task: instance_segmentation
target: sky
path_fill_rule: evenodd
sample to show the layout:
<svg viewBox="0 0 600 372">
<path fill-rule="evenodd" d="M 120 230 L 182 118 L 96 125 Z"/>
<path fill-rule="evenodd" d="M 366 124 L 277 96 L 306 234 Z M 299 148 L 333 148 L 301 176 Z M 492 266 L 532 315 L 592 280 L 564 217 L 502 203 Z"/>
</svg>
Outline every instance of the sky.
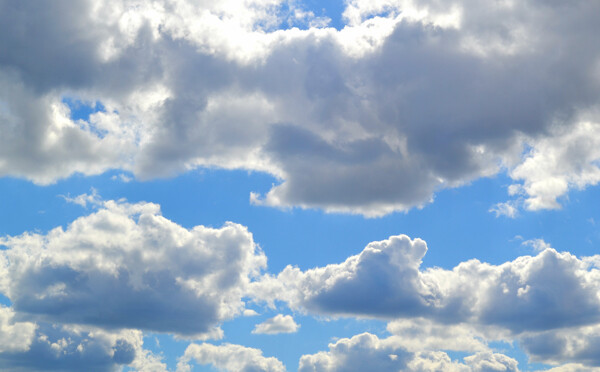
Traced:
<svg viewBox="0 0 600 372">
<path fill-rule="evenodd" d="M 600 1 L 425 0 L 221 0 L 45 0 L 34 2 L 0 0 L 0 369 L 8 371 L 238 371 L 575 372 L 600 371 L 600 133 Z"/>
</svg>

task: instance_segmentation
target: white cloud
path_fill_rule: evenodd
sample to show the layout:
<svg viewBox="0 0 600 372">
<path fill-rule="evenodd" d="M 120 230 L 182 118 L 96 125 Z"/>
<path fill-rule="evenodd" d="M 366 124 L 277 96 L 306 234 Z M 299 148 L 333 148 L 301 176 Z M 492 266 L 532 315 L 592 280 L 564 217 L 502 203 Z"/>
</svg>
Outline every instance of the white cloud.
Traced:
<svg viewBox="0 0 600 372">
<path fill-rule="evenodd" d="M 600 322 L 600 256 L 578 257 L 566 252 L 558 252 L 541 239 L 526 241 L 537 250 L 536 256 L 523 256 L 499 265 L 484 263 L 474 259 L 461 263 L 451 270 L 434 267 L 423 269 L 419 266 L 428 248 L 424 241 L 402 235 L 369 244 L 359 255 L 349 257 L 345 262 L 302 271 L 289 265 L 276 276 L 266 275 L 259 281 L 251 284 L 254 297 L 268 302 L 285 301 L 292 309 L 320 315 L 377 318 L 390 320 L 387 329 L 392 335 L 384 340 L 378 340 L 372 335 L 344 341 L 327 352 L 304 357 L 305 370 L 343 370 L 345 365 L 360 365 L 362 359 L 366 363 L 382 363 L 382 369 L 408 365 L 413 355 L 429 355 L 448 350 L 476 353 L 474 357 L 464 358 L 469 371 L 517 370 L 513 359 L 493 355 L 489 346 L 491 342 L 517 342 L 532 360 L 555 365 L 567 363 L 566 371 L 579 365 L 592 367 L 600 364 L 600 339 L 597 335 Z M 361 358 L 346 350 L 367 348 Z M 407 359 L 392 351 L 400 348 L 408 355 Z M 384 357 L 391 354 L 397 355 L 391 361 Z M 420 359 L 418 365 L 430 365 Z M 337 356 L 337 347 L 344 352 Z"/>
<path fill-rule="evenodd" d="M 552 368 L 545 370 L 545 372 L 596 372 L 600 371 L 600 368 L 595 367 L 591 367 L 580 364 L 572 363 L 574 364 L 568 364 Z"/>
<path fill-rule="evenodd" d="M 524 203 L 526 208 L 530 210 L 549 209 L 558 209 L 561 205 L 557 199 L 566 195 L 570 189 L 581 189 L 600 183 L 600 169 L 598 165 L 600 161 L 600 123 L 582 122 L 573 127 L 556 129 L 548 136 L 532 141 L 532 148 L 522 163 L 511 171 L 510 176 L 516 181 L 523 182 L 515 184 L 525 196 Z"/>
<path fill-rule="evenodd" d="M 502 354 L 487 352 L 484 352 L 463 358 L 472 371 L 481 372 L 505 371 L 508 372 L 518 372 L 518 362 L 514 359 Z"/>
<path fill-rule="evenodd" d="M 551 248 L 551 245 L 542 239 L 537 238 L 539 239 L 535 239 L 527 240 L 522 242 L 521 245 L 525 246 L 529 246 L 533 248 L 536 252 L 541 252 L 549 248 Z"/>
<path fill-rule="evenodd" d="M 343 371 L 347 372 L 373 370 L 385 372 L 399 371 L 414 372 L 431 372 L 438 371 L 459 372 L 518 371 L 517 364 L 515 360 L 504 355 L 490 352 L 482 352 L 465 358 L 465 363 L 454 361 L 444 352 L 436 351 L 410 352 L 400 346 L 396 343 L 397 338 L 380 339 L 376 336 L 368 333 L 364 333 L 353 337 L 339 340 L 335 343 L 329 344 L 329 351 L 308 355 L 303 355 L 300 360 L 299 372 L 318 371 Z"/>
<path fill-rule="evenodd" d="M 489 209 L 489 212 L 491 212 L 495 213 L 496 217 L 505 216 L 509 218 L 515 218 L 518 214 L 518 208 L 515 202 L 504 202 L 502 203 L 498 203 Z"/>
<path fill-rule="evenodd" d="M 97 174 L 113 168 L 129 172 L 142 179 L 172 175 L 199 167 L 241 168 L 268 172 L 282 181 L 262 196 L 255 193 L 254 202 L 277 207 L 295 206 L 377 216 L 430 203 L 435 192 L 506 170 L 523 189 L 525 206 L 530 209 L 555 208 L 562 194 L 597 183 L 597 104 L 600 93 L 598 62 L 600 52 L 593 40 L 598 33 L 597 2 L 578 2 L 568 7 L 536 0 L 495 2 L 459 0 L 449 2 L 390 0 L 348 2 L 344 14 L 349 25 L 342 29 L 308 27 L 302 30 L 288 25 L 321 23 L 297 1 L 269 0 L 199 2 L 190 0 L 130 2 L 119 0 L 87 0 L 76 5 L 64 0 L 34 5 L 5 0 L 0 7 L 0 49 L 9 51 L 0 58 L 0 152 L 0 173 L 48 183 L 75 173 Z M 63 97 L 104 104 L 105 110 L 91 115 L 89 120 L 72 121 Z M 523 143 L 529 143 L 535 149 L 522 160 Z"/>
<path fill-rule="evenodd" d="M 161 216 L 159 206 L 151 203 L 128 204 L 123 202 L 106 201 L 94 214 L 76 219 L 64 231 L 60 226 L 45 234 L 27 233 L 14 237 L 3 237 L 0 242 L 8 248 L 0 253 L 0 291 L 10 299 L 15 309 L 31 318 L 66 324 L 85 324 L 111 328 L 132 328 L 172 333 L 187 337 L 198 337 L 204 333 L 214 335 L 215 325 L 242 313 L 245 307 L 242 298 L 249 283 L 266 265 L 266 258 L 245 227 L 229 222 L 219 229 L 200 226 L 186 229 Z"/>
<path fill-rule="evenodd" d="M 277 359 L 273 357 L 264 357 L 261 350 L 232 344 L 215 345 L 204 343 L 202 344 L 192 344 L 188 346 L 184 354 L 179 360 L 177 367 L 177 372 L 186 372 L 191 371 L 190 361 L 194 361 L 199 364 L 209 364 L 220 370 L 232 372 L 251 372 L 255 371 L 270 372 L 283 372 L 286 370 L 284 365 Z"/>
<path fill-rule="evenodd" d="M 419 318 L 412 319 L 400 319 L 392 321 L 388 324 L 387 329 L 392 335 L 389 339 L 394 341 L 395 345 L 399 346 L 409 351 L 416 352 L 425 350 L 427 351 L 448 350 L 474 352 L 488 351 L 487 340 L 491 338 L 497 340 L 502 339 L 504 335 L 499 333 L 483 332 L 475 326 L 466 324 L 458 324 L 454 325 L 436 323 L 430 320 Z"/>
<path fill-rule="evenodd" d="M 252 333 L 259 334 L 270 334 L 291 333 L 295 333 L 300 326 L 295 322 L 292 316 L 279 314 L 276 316 L 256 325 Z"/>
<path fill-rule="evenodd" d="M 600 271 L 597 256 L 580 259 L 568 253 L 560 253 L 550 247 L 533 256 L 523 256 L 500 265 L 493 265 L 474 260 L 463 262 L 451 270 L 439 268 L 420 269 L 420 265 L 427 248 L 424 241 L 401 236 L 391 236 L 388 240 L 370 243 L 359 255 L 349 257 L 345 262 L 303 271 L 288 265 L 278 276 L 267 276 L 252 285 L 256 297 L 269 301 L 277 299 L 287 302 L 292 308 L 322 314 L 341 316 L 364 316 L 388 319 L 424 317 L 445 324 L 468 323 L 502 328 L 516 335 L 526 331 L 539 331 L 594 324 L 600 320 L 600 300 L 597 293 L 600 287 Z"/>
<path fill-rule="evenodd" d="M 0 353 L 27 351 L 34 339 L 35 331 L 37 327 L 36 324 L 29 322 L 15 322 L 15 314 L 12 308 L 0 306 Z"/>
<path fill-rule="evenodd" d="M 70 195 L 58 195 L 65 199 L 65 201 L 79 205 L 87 209 L 88 204 L 94 206 L 98 206 L 102 204 L 101 199 L 95 188 L 92 188 L 90 194 L 81 194 L 75 197 L 71 197 Z"/>
<path fill-rule="evenodd" d="M 0 355 L 0 367 L 4 371 L 38 371 L 45 370 L 78 371 L 84 370 L 93 371 L 119 371 L 123 365 L 129 365 L 141 371 L 166 372 L 166 365 L 160 361 L 159 357 L 143 349 L 143 340 L 141 331 L 129 330 L 112 332 L 92 327 L 66 326 L 41 322 L 35 329 L 35 335 L 26 349 L 1 350 Z"/>
</svg>

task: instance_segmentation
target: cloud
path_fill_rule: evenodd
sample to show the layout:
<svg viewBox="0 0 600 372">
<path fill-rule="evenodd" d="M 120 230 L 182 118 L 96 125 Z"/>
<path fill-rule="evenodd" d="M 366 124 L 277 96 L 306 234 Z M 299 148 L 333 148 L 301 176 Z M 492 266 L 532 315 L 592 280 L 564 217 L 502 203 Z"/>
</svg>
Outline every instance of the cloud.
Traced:
<svg viewBox="0 0 600 372">
<path fill-rule="evenodd" d="M 568 362 L 576 363 L 590 367 L 596 367 L 600 369 L 600 338 L 599 334 L 600 328 L 600 324 L 595 324 L 590 326 L 566 328 L 557 330 L 540 332 L 534 332 L 525 334 L 520 337 L 519 344 L 528 355 L 530 355 L 532 360 L 556 365 L 561 363 Z"/>
<path fill-rule="evenodd" d="M 277 314 L 276 316 L 256 325 L 252 333 L 259 334 L 268 334 L 291 333 L 295 333 L 300 326 L 295 322 L 292 316 L 288 315 Z"/>
<path fill-rule="evenodd" d="M 12 308 L 1 306 L 0 309 L 0 353 L 15 352 L 19 352 L 28 350 L 33 340 L 37 326 L 33 323 L 29 322 L 15 322 L 15 314 Z"/>
<path fill-rule="evenodd" d="M 300 360 L 299 371 L 303 372 L 316 371 L 345 371 L 349 372 L 356 371 L 375 370 L 384 372 L 391 371 L 423 372 L 428 371 L 477 372 L 506 371 L 518 372 L 517 361 L 504 355 L 490 352 L 483 352 L 464 358 L 465 364 L 456 361 L 452 361 L 446 353 L 438 351 L 410 352 L 397 345 L 394 338 L 380 339 L 376 336 L 368 333 L 365 333 L 340 340 L 333 344 L 329 344 L 329 351 L 308 355 L 303 355 Z"/>
<path fill-rule="evenodd" d="M 51 323 L 92 325 L 110 329 L 130 328 L 177 334 L 186 337 L 199 337 L 203 334 L 214 334 L 215 328 L 220 322 L 241 314 L 245 307 L 242 298 L 249 283 L 266 265 L 266 258 L 245 227 L 227 222 L 221 229 L 198 226 L 186 229 L 161 216 L 159 206 L 151 203 L 128 204 L 124 202 L 106 201 L 96 212 L 73 221 L 66 229 L 58 227 L 45 234 L 27 233 L 13 237 L 2 237 L 0 243 L 8 248 L 0 253 L 0 291 L 9 298 L 15 311 L 23 316 Z"/>
<path fill-rule="evenodd" d="M 273 357 L 264 357 L 261 350 L 232 344 L 215 345 L 204 343 L 202 344 L 192 344 L 188 346 L 183 356 L 179 360 L 177 367 L 177 372 L 186 372 L 191 370 L 190 362 L 194 361 L 199 364 L 209 364 L 220 370 L 235 372 L 251 372 L 255 371 L 272 372 L 283 372 L 286 370 L 284 365 L 277 359 Z"/>
<path fill-rule="evenodd" d="M 568 129 L 560 127 L 547 136 L 533 141 L 531 149 L 521 164 L 514 168 L 509 175 L 514 179 L 521 182 L 515 184 L 513 194 L 523 194 L 525 207 L 529 210 L 556 209 L 560 208 L 559 198 L 564 196 L 572 189 L 581 189 L 600 183 L 600 170 L 598 166 L 600 159 L 600 124 L 591 122 L 582 122 L 577 125 Z"/>
<path fill-rule="evenodd" d="M 109 332 L 98 328 L 63 326 L 57 324 L 39 323 L 32 338 L 28 347 L 22 350 L 1 350 L 0 355 L 0 369 L 8 371 L 36 371 L 45 370 L 78 371 L 82 370 L 97 371 L 119 371 L 123 365 L 129 365 L 140 370 L 162 372 L 166 371 L 166 367 L 158 357 L 143 349 L 142 332 L 131 330 L 127 331 Z"/>
<path fill-rule="evenodd" d="M 388 338 L 394 340 L 394 344 L 411 352 L 424 351 L 452 350 L 455 351 L 476 352 L 489 351 L 487 343 L 488 339 L 500 340 L 506 337 L 506 333 L 502 334 L 499 330 L 489 329 L 481 329 L 475 325 L 464 324 L 466 323 L 452 325 L 437 323 L 428 319 L 418 318 L 412 319 L 398 319 L 388 323 L 387 330 L 393 335 Z"/>
<path fill-rule="evenodd" d="M 590 367 L 579 364 L 574 363 L 572 364 L 568 364 L 561 366 L 560 366 L 546 370 L 546 372 L 596 372 L 600 371 L 600 368 L 590 368 Z"/>
<path fill-rule="evenodd" d="M 425 241 L 400 235 L 381 241 L 369 243 L 361 253 L 350 257 L 342 263 L 302 271 L 290 265 L 277 275 L 264 275 L 261 280 L 251 284 L 253 296 L 268 303 L 283 301 L 291 308 L 308 314 L 383 319 L 389 321 L 387 329 L 392 335 L 384 340 L 378 340 L 372 335 L 348 339 L 327 351 L 303 358 L 306 370 L 345 370 L 347 364 L 360 369 L 361 361 L 381 366 L 381 370 L 409 368 L 413 355 L 430 355 L 447 350 L 476 353 L 465 360 L 469 371 L 517 370 L 512 359 L 494 355 L 489 345 L 493 342 L 518 343 L 532 361 L 556 365 L 566 362 L 564 371 L 600 367 L 600 339 L 597 335 L 600 322 L 600 256 L 578 258 L 570 253 L 557 251 L 541 240 L 528 241 L 537 251 L 536 256 L 522 256 L 499 265 L 491 265 L 474 259 L 461 263 L 452 269 L 420 267 L 427 248 Z M 394 354 L 393 350 L 402 350 L 404 354 Z M 367 350 L 354 353 L 354 348 Z M 431 362 L 418 361 L 420 366 Z M 390 361 L 389 354 L 398 355 Z M 424 367 L 416 370 L 430 370 Z"/>
<path fill-rule="evenodd" d="M 470 0 L 445 2 L 388 0 L 375 2 L 349 1 L 343 14 L 348 25 L 341 30 L 313 25 L 324 24 L 295 1 L 267 0 L 208 2 L 156 0 L 133 4 L 120 0 L 87 0 L 74 6 L 68 1 L 43 2 L 34 6 L 11 0 L 0 5 L 0 49 L 8 51 L 0 57 L 0 128 L 5 135 L 0 141 L 0 174 L 25 178 L 45 184 L 75 173 L 98 174 L 114 168 L 133 173 L 139 179 L 169 176 L 199 167 L 242 168 L 270 173 L 281 181 L 268 192 L 254 195 L 253 202 L 276 207 L 296 206 L 375 216 L 421 206 L 431 201 L 438 190 L 459 185 L 506 170 L 522 189 L 526 209 L 557 208 L 557 199 L 571 190 L 597 184 L 597 103 L 600 96 L 599 50 L 594 42 L 598 29 L 598 3 L 579 1 L 568 6 L 534 0 L 488 4 Z M 105 110 L 75 121 L 65 97 L 89 103 L 101 102 Z M 525 144 L 535 150 L 522 155 Z"/>
<path fill-rule="evenodd" d="M 517 334 L 527 331 L 539 331 L 594 324 L 600 320 L 600 301 L 597 294 L 600 283 L 598 257 L 578 258 L 569 253 L 560 253 L 549 247 L 534 256 L 523 256 L 500 265 L 487 264 L 474 259 L 460 264 L 451 270 L 436 268 L 420 269 L 421 261 L 427 250 L 426 242 L 400 235 L 385 240 L 371 243 L 360 253 L 339 264 L 333 264 L 303 271 L 288 265 L 278 276 L 265 275 L 262 280 L 251 285 L 256 298 L 272 301 L 276 299 L 287 302 L 290 307 L 314 313 L 341 316 L 373 317 L 387 319 L 405 318 L 410 319 L 422 317 L 445 324 L 467 323 L 501 328 Z"/>
<path fill-rule="evenodd" d="M 551 248 L 551 245 L 542 239 L 537 238 L 539 239 L 533 239 L 527 240 L 522 242 L 521 245 L 525 246 L 529 246 L 533 248 L 536 252 L 540 252 L 545 250 L 546 249 Z"/>
<path fill-rule="evenodd" d="M 505 202 L 501 203 L 498 203 L 491 207 L 488 211 L 495 213 L 496 217 L 505 216 L 509 218 L 515 218 L 518 214 L 518 205 L 513 202 Z"/>
<path fill-rule="evenodd" d="M 70 195 L 58 195 L 61 197 L 67 202 L 79 205 L 84 208 L 88 208 L 88 205 L 94 206 L 98 206 L 102 204 L 101 199 L 95 188 L 91 188 L 90 194 L 81 194 L 75 197 L 71 197 Z"/>
</svg>

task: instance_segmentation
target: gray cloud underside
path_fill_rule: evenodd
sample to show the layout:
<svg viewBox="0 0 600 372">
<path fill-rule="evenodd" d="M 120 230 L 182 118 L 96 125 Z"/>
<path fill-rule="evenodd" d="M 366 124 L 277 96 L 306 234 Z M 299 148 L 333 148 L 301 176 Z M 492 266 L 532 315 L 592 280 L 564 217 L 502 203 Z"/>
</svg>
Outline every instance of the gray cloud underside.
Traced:
<svg viewBox="0 0 600 372">
<path fill-rule="evenodd" d="M 202 4 L 186 0 L 142 2 L 136 6 L 120 0 L 88 0 L 75 5 L 68 1 L 44 1 L 34 4 L 3 0 L 0 7 L 0 60 L 0 128 L 5 135 L 0 140 L 0 174 L 18 176 L 44 184 L 77 172 L 95 175 L 113 167 L 132 171 L 141 179 L 171 175 L 203 165 L 266 171 L 283 180 L 265 195 L 254 195 L 254 202 L 267 205 L 316 207 L 375 216 L 428 203 L 436 191 L 515 167 L 531 158 L 545 170 L 532 175 L 518 167 L 511 175 L 522 188 L 523 207 L 531 209 L 556 208 L 556 199 L 571 189 L 598 183 L 597 146 L 586 146 L 578 152 L 560 153 L 570 145 L 553 139 L 571 128 L 583 128 L 583 138 L 599 138 L 597 105 L 600 94 L 600 51 L 596 43 L 598 2 L 578 1 L 563 4 L 534 1 L 490 4 L 467 0 L 441 4 L 435 1 L 404 2 L 397 0 L 376 3 L 352 1 L 346 11 L 348 26 L 342 31 L 326 28 L 269 30 L 286 21 L 278 10 L 281 2 Z M 103 103 L 107 111 L 92 115 L 88 121 L 71 121 L 63 97 Z M 551 156 L 558 151 L 564 161 L 544 162 L 540 157 Z M 535 150 L 521 158 L 524 140 Z M 569 167 L 575 161 L 584 166 Z"/>
</svg>

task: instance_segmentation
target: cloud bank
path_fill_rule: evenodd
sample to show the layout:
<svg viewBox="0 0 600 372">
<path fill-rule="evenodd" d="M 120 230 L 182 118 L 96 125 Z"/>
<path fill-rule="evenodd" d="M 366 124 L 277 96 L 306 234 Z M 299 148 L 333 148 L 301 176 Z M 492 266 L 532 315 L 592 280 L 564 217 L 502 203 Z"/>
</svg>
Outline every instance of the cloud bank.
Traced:
<svg viewBox="0 0 600 372">
<path fill-rule="evenodd" d="M 533 0 L 521 2 L 435 1 L 349 1 L 344 12 L 345 28 L 331 29 L 296 2 L 281 0 L 226 1 L 215 4 L 187 0 L 161 1 L 86 0 L 74 5 L 68 1 L 42 1 L 34 5 L 12 0 L 0 4 L 0 49 L 7 51 L 0 58 L 0 129 L 6 134 L 0 141 L 0 174 L 27 178 L 39 183 L 50 183 L 75 173 L 97 174 L 113 168 L 131 171 L 140 179 L 168 176 L 199 167 L 239 168 L 268 172 L 281 181 L 264 195 L 253 194 L 253 203 L 280 207 L 296 206 L 377 216 L 429 203 L 436 191 L 506 171 L 516 181 L 511 190 L 519 207 L 533 210 L 559 207 L 559 199 L 571 190 L 598 184 L 598 99 L 600 95 L 600 51 L 594 40 L 600 30 L 595 16 L 599 11 L 597 2 L 575 1 L 567 5 Z M 103 109 L 83 119 L 70 119 L 75 108 L 64 99 L 90 105 L 101 102 Z"/>
</svg>

